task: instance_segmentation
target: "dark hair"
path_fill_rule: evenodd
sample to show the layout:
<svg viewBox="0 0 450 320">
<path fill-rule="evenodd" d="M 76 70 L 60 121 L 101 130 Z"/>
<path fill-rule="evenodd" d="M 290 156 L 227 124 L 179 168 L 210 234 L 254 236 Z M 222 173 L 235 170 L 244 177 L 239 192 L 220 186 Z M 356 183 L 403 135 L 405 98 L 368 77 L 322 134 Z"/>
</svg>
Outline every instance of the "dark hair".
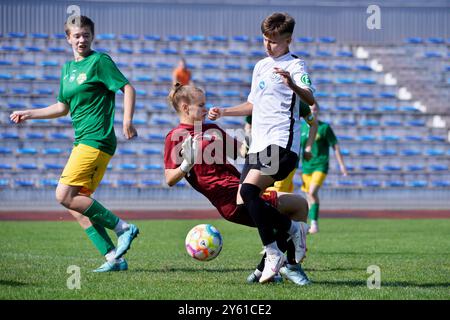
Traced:
<svg viewBox="0 0 450 320">
<path fill-rule="evenodd" d="M 189 105 L 195 98 L 195 94 L 204 94 L 203 90 L 197 87 L 190 85 L 183 85 L 177 82 L 172 88 L 168 96 L 168 101 L 171 106 L 178 112 L 180 111 L 180 106 L 181 102 L 185 102 Z"/>
<path fill-rule="evenodd" d="M 93 35 L 95 34 L 95 30 L 94 23 L 89 17 L 85 16 L 73 16 L 72 20 L 67 20 L 64 25 L 64 29 L 67 36 L 71 35 L 70 34 L 70 26 L 73 25 L 80 27 L 89 27 Z"/>
<path fill-rule="evenodd" d="M 274 13 L 264 19 L 261 25 L 261 30 L 262 34 L 267 36 L 282 35 L 292 35 L 294 30 L 295 25 L 295 21 L 289 14 L 285 13 Z"/>
</svg>

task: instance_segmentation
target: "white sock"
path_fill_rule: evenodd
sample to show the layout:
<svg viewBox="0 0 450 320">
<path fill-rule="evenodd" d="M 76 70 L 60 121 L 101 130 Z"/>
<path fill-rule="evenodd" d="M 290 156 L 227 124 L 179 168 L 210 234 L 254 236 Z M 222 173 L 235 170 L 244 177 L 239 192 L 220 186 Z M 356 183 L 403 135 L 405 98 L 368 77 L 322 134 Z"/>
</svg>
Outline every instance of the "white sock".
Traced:
<svg viewBox="0 0 450 320">
<path fill-rule="evenodd" d="M 311 226 L 317 227 L 318 225 L 318 224 L 317 220 L 311 220 Z"/>
<path fill-rule="evenodd" d="M 121 219 L 119 219 L 119 221 L 114 229 L 114 232 L 118 235 L 122 234 L 124 231 L 128 230 L 129 226 L 129 224 Z"/>
<path fill-rule="evenodd" d="M 276 241 L 273 242 L 265 246 L 265 250 L 267 255 L 278 255 L 280 251 L 276 243 Z"/>
<path fill-rule="evenodd" d="M 112 250 L 108 252 L 105 256 L 106 260 L 109 262 L 114 262 L 115 258 L 116 251 L 117 250 L 113 249 Z"/>
<path fill-rule="evenodd" d="M 259 270 L 257 268 L 254 272 L 254 275 L 259 278 L 262 274 L 263 273 Z"/>
</svg>

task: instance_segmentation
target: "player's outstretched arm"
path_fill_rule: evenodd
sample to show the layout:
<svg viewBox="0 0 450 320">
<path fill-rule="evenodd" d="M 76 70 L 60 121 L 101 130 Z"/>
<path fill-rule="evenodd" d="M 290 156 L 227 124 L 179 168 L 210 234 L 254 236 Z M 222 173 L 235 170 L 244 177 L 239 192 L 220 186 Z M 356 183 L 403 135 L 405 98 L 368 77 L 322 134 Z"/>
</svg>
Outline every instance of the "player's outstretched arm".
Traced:
<svg viewBox="0 0 450 320">
<path fill-rule="evenodd" d="M 12 112 L 10 116 L 11 121 L 15 123 L 20 123 L 25 121 L 29 119 L 49 119 L 56 118 L 67 115 L 69 111 L 69 107 L 62 102 L 58 102 L 45 108 L 35 109 L 31 109 L 16 111 Z"/>
<path fill-rule="evenodd" d="M 208 114 L 208 118 L 211 120 L 216 120 L 224 116 L 244 116 L 251 115 L 252 113 L 253 108 L 253 104 L 249 102 L 245 102 L 245 103 L 232 107 L 228 108 L 224 108 L 214 107 L 209 110 Z"/>
<path fill-rule="evenodd" d="M 137 131 L 133 125 L 132 122 L 133 117 L 135 108 L 135 104 L 136 96 L 134 86 L 127 84 L 121 89 L 124 93 L 124 104 L 123 127 L 123 134 L 126 139 L 130 139 L 137 136 Z"/>
<path fill-rule="evenodd" d="M 346 167 L 344 163 L 343 156 L 340 150 L 340 148 L 339 144 L 335 144 L 333 147 L 333 148 L 335 151 L 336 158 L 339 164 L 340 170 L 343 176 L 347 176 L 348 174 Z"/>
</svg>

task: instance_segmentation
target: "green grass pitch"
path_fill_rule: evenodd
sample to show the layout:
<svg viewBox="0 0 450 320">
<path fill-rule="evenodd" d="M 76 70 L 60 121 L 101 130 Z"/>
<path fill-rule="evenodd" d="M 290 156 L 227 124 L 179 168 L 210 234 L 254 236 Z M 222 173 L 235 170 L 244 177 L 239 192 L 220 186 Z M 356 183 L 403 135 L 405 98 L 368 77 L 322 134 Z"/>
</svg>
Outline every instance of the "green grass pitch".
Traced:
<svg viewBox="0 0 450 320">
<path fill-rule="evenodd" d="M 256 230 L 220 220 L 156 220 L 136 221 L 141 233 L 126 256 L 129 263 L 129 271 L 103 274 L 95 274 L 90 271 L 104 262 L 76 222 L 0 222 L 0 299 L 147 299 L 188 300 L 229 299 L 233 300 L 260 299 L 300 300 L 315 299 L 450 299 L 450 220 L 321 219 L 321 233 L 308 237 L 308 255 L 303 267 L 314 283 L 307 287 L 299 287 L 287 281 L 280 284 L 246 284 L 246 277 L 253 270 L 260 258 L 261 245 Z M 184 246 L 184 239 L 190 228 L 199 223 L 211 223 L 219 229 L 224 239 L 223 250 L 217 258 L 209 262 L 195 261 L 187 255 Z M 368 289 L 367 280 L 371 275 L 366 271 L 371 264 L 380 267 L 381 289 Z M 67 282 L 73 274 L 66 272 L 71 265 L 80 267 L 80 289 L 68 289 Z"/>
</svg>

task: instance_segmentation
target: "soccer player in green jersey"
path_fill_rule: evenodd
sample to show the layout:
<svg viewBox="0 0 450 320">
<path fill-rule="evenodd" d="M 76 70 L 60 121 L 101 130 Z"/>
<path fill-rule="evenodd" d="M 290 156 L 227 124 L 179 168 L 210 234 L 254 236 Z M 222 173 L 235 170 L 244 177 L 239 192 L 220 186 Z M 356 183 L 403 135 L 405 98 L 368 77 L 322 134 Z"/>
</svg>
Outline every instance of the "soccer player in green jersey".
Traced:
<svg viewBox="0 0 450 320">
<path fill-rule="evenodd" d="M 301 190 L 306 193 L 309 204 L 309 211 L 310 225 L 309 233 L 313 234 L 319 231 L 318 225 L 319 209 L 319 191 L 327 175 L 329 167 L 329 148 L 332 147 L 335 152 L 336 158 L 339 164 L 340 170 L 344 177 L 348 175 L 337 139 L 330 125 L 322 121 L 318 121 L 318 130 L 315 141 L 312 147 L 312 158 L 308 160 L 304 158 L 302 160 L 302 178 L 303 182 Z M 301 143 L 303 149 L 309 133 L 309 126 L 304 122 L 301 129 Z M 317 102 L 310 107 L 315 118 L 318 119 L 319 107 Z"/>
<path fill-rule="evenodd" d="M 70 113 L 75 134 L 74 148 L 60 178 L 56 191 L 56 198 L 77 220 L 95 246 L 106 259 L 105 263 L 94 272 L 121 271 L 128 269 L 127 262 L 122 258 L 139 232 L 137 227 L 122 220 L 90 196 L 98 186 L 115 151 L 117 143 L 114 130 L 115 94 L 120 88 L 124 94 L 123 134 L 127 140 L 138 135 L 132 123 L 135 101 L 135 90 L 123 75 L 109 56 L 92 50 L 91 45 L 94 38 L 94 22 L 86 16 L 78 16 L 65 23 L 66 39 L 73 49 L 74 60 L 66 63 L 62 69 L 58 99 L 56 103 L 45 108 L 15 111 L 9 116 L 14 123 L 20 123 L 29 119 L 47 119 L 61 117 Z M 118 244 L 116 248 L 104 228 L 114 230 L 118 237 Z"/>
</svg>

